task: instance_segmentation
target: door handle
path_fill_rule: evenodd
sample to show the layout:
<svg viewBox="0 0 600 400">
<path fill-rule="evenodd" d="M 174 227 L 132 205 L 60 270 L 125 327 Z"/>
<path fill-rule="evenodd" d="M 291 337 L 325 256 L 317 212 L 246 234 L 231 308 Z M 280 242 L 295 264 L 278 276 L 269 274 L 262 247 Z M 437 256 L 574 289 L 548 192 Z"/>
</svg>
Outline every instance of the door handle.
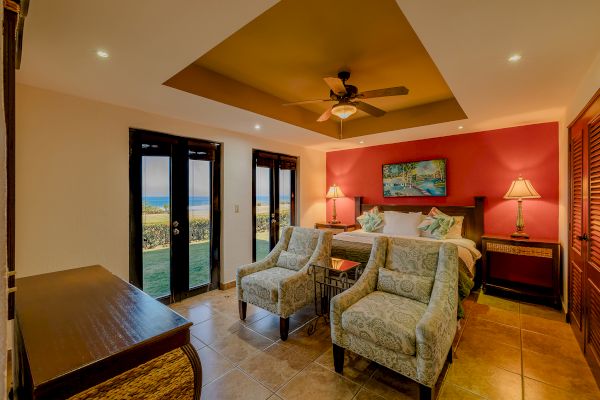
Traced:
<svg viewBox="0 0 600 400">
<path fill-rule="evenodd" d="M 589 238 L 587 234 L 585 233 L 582 235 L 577 236 L 577 239 L 583 241 L 588 241 Z"/>
<path fill-rule="evenodd" d="M 179 229 L 175 228 L 173 230 L 173 235 L 179 235 L 180 232 Z"/>
</svg>

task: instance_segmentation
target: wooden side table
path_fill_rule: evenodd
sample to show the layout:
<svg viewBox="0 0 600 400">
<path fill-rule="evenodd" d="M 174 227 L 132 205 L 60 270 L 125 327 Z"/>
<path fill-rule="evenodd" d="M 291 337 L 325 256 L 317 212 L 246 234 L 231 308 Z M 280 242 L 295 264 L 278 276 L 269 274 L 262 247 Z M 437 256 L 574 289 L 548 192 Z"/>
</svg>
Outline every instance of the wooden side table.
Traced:
<svg viewBox="0 0 600 400">
<path fill-rule="evenodd" d="M 482 289 L 485 293 L 489 289 L 522 298 L 550 304 L 557 308 L 561 308 L 560 294 L 561 284 L 560 242 L 555 240 L 537 240 L 533 239 L 525 240 L 515 239 L 508 236 L 488 235 L 482 235 Z"/>
<path fill-rule="evenodd" d="M 315 223 L 315 229 L 327 230 L 332 232 L 335 234 L 339 233 L 344 232 L 352 231 L 356 229 L 356 224 L 334 224 L 328 223 L 322 222 L 324 223 Z"/>
</svg>

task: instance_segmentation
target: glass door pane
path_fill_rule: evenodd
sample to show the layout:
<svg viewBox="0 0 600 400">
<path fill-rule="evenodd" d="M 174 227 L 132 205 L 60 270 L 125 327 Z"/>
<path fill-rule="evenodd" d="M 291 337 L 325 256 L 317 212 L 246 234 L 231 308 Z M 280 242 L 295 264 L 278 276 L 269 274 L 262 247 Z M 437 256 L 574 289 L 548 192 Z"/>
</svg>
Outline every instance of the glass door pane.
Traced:
<svg viewBox="0 0 600 400">
<path fill-rule="evenodd" d="M 270 211 L 271 207 L 270 192 L 270 182 L 271 168 L 256 166 L 256 207 L 255 211 L 256 233 L 255 243 L 256 255 L 256 261 L 263 259 L 270 251 Z"/>
<path fill-rule="evenodd" d="M 142 265 L 143 290 L 153 297 L 158 298 L 170 295 L 171 291 L 170 281 L 171 249 L 171 237 L 170 233 L 171 215 L 171 202 L 170 189 L 171 161 L 169 156 L 142 156 L 142 228 L 143 236 Z"/>
<path fill-rule="evenodd" d="M 189 159 L 189 195 L 188 204 L 189 226 L 189 290 L 210 283 L 210 270 L 211 262 L 210 258 L 211 236 L 211 161 Z"/>
<path fill-rule="evenodd" d="M 279 237 L 281 237 L 281 233 L 284 228 L 291 225 L 291 197 L 292 193 L 291 188 L 292 183 L 291 176 L 292 170 L 279 170 Z"/>
</svg>

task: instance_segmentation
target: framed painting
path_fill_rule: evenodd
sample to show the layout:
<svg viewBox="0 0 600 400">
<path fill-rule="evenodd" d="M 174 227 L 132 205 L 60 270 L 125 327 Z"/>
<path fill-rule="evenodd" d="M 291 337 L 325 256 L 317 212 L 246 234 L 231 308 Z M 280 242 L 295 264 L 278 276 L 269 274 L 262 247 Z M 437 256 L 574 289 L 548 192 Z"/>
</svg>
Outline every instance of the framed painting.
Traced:
<svg viewBox="0 0 600 400">
<path fill-rule="evenodd" d="M 383 191 L 384 197 L 419 197 L 436 196 L 438 197 L 447 195 L 446 184 L 446 159 L 436 159 L 432 160 L 399 163 L 395 164 L 384 164 L 382 168 L 383 184 Z"/>
</svg>

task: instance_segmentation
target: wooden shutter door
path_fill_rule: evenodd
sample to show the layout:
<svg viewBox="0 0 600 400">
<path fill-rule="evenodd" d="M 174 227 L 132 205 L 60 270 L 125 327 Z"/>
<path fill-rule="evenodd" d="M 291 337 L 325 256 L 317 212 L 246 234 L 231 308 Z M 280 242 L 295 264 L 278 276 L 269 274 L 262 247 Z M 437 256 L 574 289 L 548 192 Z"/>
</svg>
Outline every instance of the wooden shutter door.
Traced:
<svg viewBox="0 0 600 400">
<path fill-rule="evenodd" d="M 569 249 L 569 315 L 572 322 L 575 333 L 581 347 L 583 348 L 583 289 L 584 253 L 585 242 L 581 240 L 585 231 L 584 227 L 585 223 L 584 218 L 584 192 L 583 188 L 584 178 L 583 147 L 584 143 L 583 138 L 583 129 L 576 125 L 570 130 L 570 155 L 569 159 L 570 169 L 570 226 Z"/>
<path fill-rule="evenodd" d="M 589 123 L 587 128 L 589 140 L 589 244 L 588 257 L 584 274 L 585 280 L 585 294 L 588 299 L 587 310 L 587 329 L 585 352 L 591 363 L 592 369 L 600 367 L 600 114 Z"/>
</svg>

